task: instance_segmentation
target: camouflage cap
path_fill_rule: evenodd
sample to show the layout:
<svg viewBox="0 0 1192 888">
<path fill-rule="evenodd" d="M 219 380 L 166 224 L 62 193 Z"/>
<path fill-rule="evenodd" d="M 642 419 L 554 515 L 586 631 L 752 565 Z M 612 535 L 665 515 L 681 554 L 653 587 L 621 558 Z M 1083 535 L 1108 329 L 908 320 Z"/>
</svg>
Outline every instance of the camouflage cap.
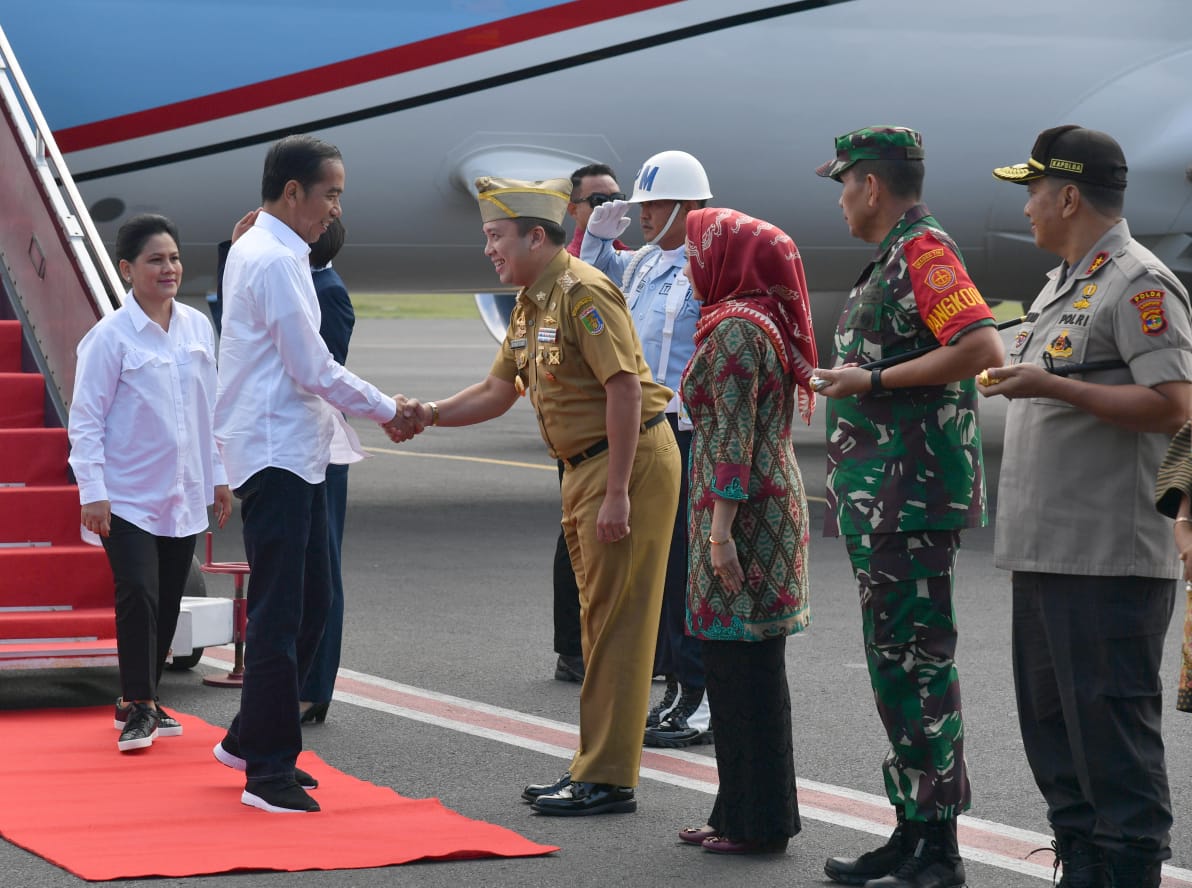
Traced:
<svg viewBox="0 0 1192 888">
<path fill-rule="evenodd" d="M 1124 190 L 1127 184 L 1127 166 L 1121 146 L 1106 133 L 1073 125 L 1065 125 L 1045 130 L 1039 134 L 1027 162 L 994 169 L 993 175 L 1002 180 L 1022 184 L 1047 176 L 1066 178 L 1098 186 Z"/>
<path fill-rule="evenodd" d="M 920 133 L 908 128 L 897 126 L 872 126 L 859 129 L 836 138 L 835 143 L 836 155 L 834 159 L 818 167 L 815 172 L 820 176 L 837 180 L 844 171 L 860 160 L 887 159 L 922 160 L 925 156 Z"/>
<path fill-rule="evenodd" d="M 559 178 L 537 181 L 530 181 L 484 176 L 474 180 L 483 222 L 525 217 L 541 219 L 562 225 L 570 199 L 571 184 L 569 179 Z"/>
</svg>

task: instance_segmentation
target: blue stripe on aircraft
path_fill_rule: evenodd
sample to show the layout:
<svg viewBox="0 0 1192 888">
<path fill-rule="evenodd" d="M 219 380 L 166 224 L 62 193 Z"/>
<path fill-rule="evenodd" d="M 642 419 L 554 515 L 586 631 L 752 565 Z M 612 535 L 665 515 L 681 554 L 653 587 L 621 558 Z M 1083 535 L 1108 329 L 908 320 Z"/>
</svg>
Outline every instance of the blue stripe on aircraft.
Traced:
<svg viewBox="0 0 1192 888">
<path fill-rule="evenodd" d="M 562 0 L 456 0 L 447 3 L 416 0 L 121 0 L 44 0 L 37 2 L 6 0 L 0 6 L 0 21 L 51 129 L 62 129 L 246 85 L 561 4 Z"/>
</svg>

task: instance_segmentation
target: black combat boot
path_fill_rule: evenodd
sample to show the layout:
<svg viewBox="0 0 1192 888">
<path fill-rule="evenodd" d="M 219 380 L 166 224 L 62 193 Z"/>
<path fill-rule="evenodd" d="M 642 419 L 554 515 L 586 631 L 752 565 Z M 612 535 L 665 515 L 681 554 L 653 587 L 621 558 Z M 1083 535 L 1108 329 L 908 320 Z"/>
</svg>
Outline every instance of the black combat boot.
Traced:
<svg viewBox="0 0 1192 888">
<path fill-rule="evenodd" d="M 866 888 L 965 888 L 965 872 L 958 848 L 956 819 L 929 822 L 908 821 L 905 825 L 909 840 L 913 843 L 913 851 L 902 859 L 889 875 L 866 883 Z"/>
<path fill-rule="evenodd" d="M 1161 881 L 1161 862 L 1127 853 L 1115 852 L 1107 852 L 1105 856 L 1107 861 L 1111 880 L 1108 884 L 1114 888 L 1159 888 Z"/>
<path fill-rule="evenodd" d="M 908 846 L 905 825 L 905 809 L 901 806 L 895 806 L 897 824 L 892 834 L 883 846 L 863 854 L 856 858 L 832 857 L 827 860 L 824 870 L 826 875 L 834 882 L 849 885 L 863 885 L 867 882 L 888 875 L 902 859 L 913 851 L 913 847 Z"/>
<path fill-rule="evenodd" d="M 1062 870 L 1062 875 L 1056 888 L 1109 888 L 1107 869 L 1101 850 L 1086 838 L 1077 834 L 1057 831 L 1053 846 L 1056 856 L 1056 871 Z"/>
<path fill-rule="evenodd" d="M 697 728 L 689 724 L 688 720 L 699 708 L 705 693 L 704 687 L 692 688 L 682 685 L 678 700 L 673 707 L 656 726 L 646 728 L 644 735 L 644 745 L 648 747 L 681 748 L 713 742 L 712 731 Z"/>
</svg>

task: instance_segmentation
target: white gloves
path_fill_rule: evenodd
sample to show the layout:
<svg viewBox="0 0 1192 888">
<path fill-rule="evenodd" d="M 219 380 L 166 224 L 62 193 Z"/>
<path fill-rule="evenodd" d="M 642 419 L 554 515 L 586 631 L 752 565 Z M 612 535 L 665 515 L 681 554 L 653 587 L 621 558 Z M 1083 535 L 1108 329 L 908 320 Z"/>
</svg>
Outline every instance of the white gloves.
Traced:
<svg viewBox="0 0 1192 888">
<path fill-rule="evenodd" d="M 630 225 L 630 220 L 628 216 L 624 215 L 629 204 L 623 200 L 614 200 L 603 204 L 593 209 L 586 230 L 594 236 L 604 240 L 613 240 L 619 237 Z"/>
</svg>

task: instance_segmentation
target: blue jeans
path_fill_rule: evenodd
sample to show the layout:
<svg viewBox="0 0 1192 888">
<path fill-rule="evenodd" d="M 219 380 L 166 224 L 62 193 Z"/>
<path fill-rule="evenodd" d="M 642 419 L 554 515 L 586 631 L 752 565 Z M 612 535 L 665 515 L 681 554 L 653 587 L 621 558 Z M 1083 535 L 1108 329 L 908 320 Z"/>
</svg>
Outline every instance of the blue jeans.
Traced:
<svg viewBox="0 0 1192 888">
<path fill-rule="evenodd" d="M 248 622 L 245 644 L 245 667 L 240 710 L 227 732 L 238 741 L 249 781 L 291 776 L 302 745 L 299 710 L 299 687 L 308 674 L 324 629 L 331 598 L 325 483 L 310 484 L 287 470 L 269 467 L 253 475 L 235 493 L 241 500 L 245 551 L 251 573 L 247 592 Z"/>
</svg>

